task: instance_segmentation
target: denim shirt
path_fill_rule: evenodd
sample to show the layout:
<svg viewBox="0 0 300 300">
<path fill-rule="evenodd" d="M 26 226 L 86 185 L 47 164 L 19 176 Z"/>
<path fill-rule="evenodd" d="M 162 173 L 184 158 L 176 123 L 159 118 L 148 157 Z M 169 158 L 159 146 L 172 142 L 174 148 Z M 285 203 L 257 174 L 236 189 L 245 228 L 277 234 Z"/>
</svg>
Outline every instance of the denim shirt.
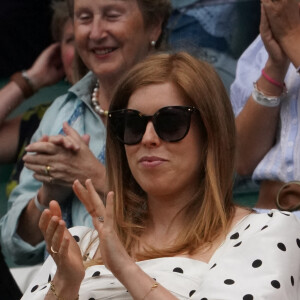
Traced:
<svg viewBox="0 0 300 300">
<path fill-rule="evenodd" d="M 47 135 L 51 136 L 61 134 L 63 123 L 67 121 L 80 135 L 89 134 L 91 138 L 90 139 L 89 147 L 93 154 L 98 158 L 100 162 L 104 163 L 105 152 L 106 129 L 100 118 L 93 110 L 91 104 L 91 94 L 96 82 L 95 76 L 90 72 L 80 81 L 68 90 L 68 94 L 58 97 L 48 109 L 41 122 L 31 141 L 34 142 L 40 139 L 43 135 Z M 7 253 L 14 262 L 18 264 L 34 264 L 42 262 L 44 255 L 45 243 L 43 242 L 33 246 L 22 240 L 16 232 L 20 216 L 23 210 L 41 187 L 42 183 L 34 179 L 32 171 L 24 167 L 20 176 L 20 183 L 12 192 L 8 201 L 8 212 L 0 219 L 1 239 L 1 243 L 4 253 Z M 92 220 L 85 208 L 78 199 L 74 196 L 70 207 L 72 223 L 73 227 L 79 225 L 92 226 Z"/>
</svg>

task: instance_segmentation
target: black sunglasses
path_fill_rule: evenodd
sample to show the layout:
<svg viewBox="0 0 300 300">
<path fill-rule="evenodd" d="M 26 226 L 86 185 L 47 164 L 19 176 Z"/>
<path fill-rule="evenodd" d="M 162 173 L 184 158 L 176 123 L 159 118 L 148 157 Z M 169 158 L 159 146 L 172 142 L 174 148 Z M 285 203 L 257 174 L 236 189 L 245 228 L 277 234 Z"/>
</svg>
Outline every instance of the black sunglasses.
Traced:
<svg viewBox="0 0 300 300">
<path fill-rule="evenodd" d="M 196 108 L 191 106 L 168 106 L 160 109 L 152 116 L 144 115 L 137 110 L 127 109 L 118 110 L 109 112 L 109 124 L 119 140 L 124 144 L 131 145 L 138 144 L 142 139 L 149 121 L 152 121 L 156 132 L 160 139 L 169 142 L 177 142 L 183 139 L 189 131 L 192 113 L 199 111 Z"/>
</svg>

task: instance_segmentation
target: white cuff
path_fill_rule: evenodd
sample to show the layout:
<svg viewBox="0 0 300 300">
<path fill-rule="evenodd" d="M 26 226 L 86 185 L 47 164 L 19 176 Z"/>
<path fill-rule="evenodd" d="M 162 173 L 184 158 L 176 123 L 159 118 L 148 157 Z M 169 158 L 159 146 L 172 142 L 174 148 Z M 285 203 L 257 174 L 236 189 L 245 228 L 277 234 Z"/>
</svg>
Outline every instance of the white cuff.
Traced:
<svg viewBox="0 0 300 300">
<path fill-rule="evenodd" d="M 40 212 L 42 212 L 46 209 L 49 208 L 39 202 L 38 200 L 37 193 L 34 198 L 34 203 L 37 208 Z"/>
</svg>

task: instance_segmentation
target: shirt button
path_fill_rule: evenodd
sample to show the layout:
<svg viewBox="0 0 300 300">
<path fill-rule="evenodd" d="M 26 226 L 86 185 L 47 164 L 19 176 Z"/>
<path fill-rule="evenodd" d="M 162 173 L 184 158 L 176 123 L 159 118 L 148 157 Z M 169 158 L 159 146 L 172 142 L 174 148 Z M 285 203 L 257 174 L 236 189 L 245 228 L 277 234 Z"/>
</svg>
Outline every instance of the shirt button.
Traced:
<svg viewBox="0 0 300 300">
<path fill-rule="evenodd" d="M 293 166 L 291 166 L 287 168 L 287 172 L 292 172 L 293 170 Z"/>
<path fill-rule="evenodd" d="M 288 146 L 291 147 L 294 145 L 294 142 L 290 141 L 289 143 L 288 141 Z"/>
</svg>

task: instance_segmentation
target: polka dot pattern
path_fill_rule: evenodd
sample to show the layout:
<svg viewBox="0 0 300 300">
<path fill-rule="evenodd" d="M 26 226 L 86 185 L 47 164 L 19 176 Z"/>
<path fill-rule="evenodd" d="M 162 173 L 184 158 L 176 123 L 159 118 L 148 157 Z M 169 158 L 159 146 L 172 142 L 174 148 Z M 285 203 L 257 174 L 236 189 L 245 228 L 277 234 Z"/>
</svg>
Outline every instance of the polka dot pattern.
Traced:
<svg viewBox="0 0 300 300">
<path fill-rule="evenodd" d="M 250 215 L 234 226 L 224 241 L 207 263 L 184 257 L 162 258 L 137 262 L 144 271 L 161 285 L 173 292 L 178 299 L 204 300 L 215 299 L 257 300 L 265 298 L 274 300 L 291 299 L 298 299 L 300 288 L 297 280 L 300 276 L 300 226 L 293 230 L 295 224 L 291 215 L 288 216 L 275 211 L 262 215 Z M 132 300 L 132 296 L 112 274 L 102 265 L 92 267 L 87 269 L 83 288 L 80 292 L 80 296 L 83 300 L 108 299 L 115 300 L 119 299 L 126 300 Z M 49 281 L 53 280 L 55 269 L 52 264 L 48 264 L 43 276 L 31 285 L 28 291 L 28 297 L 23 300 L 31 300 L 34 294 L 35 299 L 44 299 L 49 287 Z M 85 253 L 91 236 L 80 230 L 70 232 L 76 241 L 80 243 L 81 251 Z M 88 248 L 91 258 L 96 252 L 96 248 Z"/>
<path fill-rule="evenodd" d="M 38 289 L 39 285 L 35 285 L 31 290 L 31 294 L 32 293 Z"/>
<path fill-rule="evenodd" d="M 262 261 L 258 259 L 256 260 L 252 263 L 252 267 L 254 268 L 258 268 L 261 267 L 262 263 Z"/>
<path fill-rule="evenodd" d="M 285 212 L 282 212 L 281 210 L 281 214 L 286 216 L 290 216 L 290 214 Z"/>
<path fill-rule="evenodd" d="M 248 230 L 249 229 L 251 225 L 249 223 L 246 228 L 243 230 Z"/>
<path fill-rule="evenodd" d="M 278 243 L 277 246 L 281 251 L 286 251 L 286 246 L 282 243 Z"/>
<path fill-rule="evenodd" d="M 97 271 L 93 273 L 92 277 L 96 277 L 100 276 L 100 271 Z"/>
<path fill-rule="evenodd" d="M 81 240 L 80 239 L 79 236 L 75 235 L 73 237 L 77 243 Z"/>
<path fill-rule="evenodd" d="M 175 272 L 183 274 L 184 273 L 182 268 L 178 267 L 177 267 L 173 269 L 173 272 Z"/>
<path fill-rule="evenodd" d="M 242 241 L 238 243 L 233 246 L 234 247 L 239 247 L 242 243 Z"/>
<path fill-rule="evenodd" d="M 223 282 L 227 285 L 232 285 L 236 282 L 235 281 L 231 279 L 227 279 Z"/>
<path fill-rule="evenodd" d="M 239 233 L 238 232 L 234 233 L 234 234 L 230 236 L 231 237 L 229 238 L 234 240 L 239 238 Z"/>
<path fill-rule="evenodd" d="M 273 280 L 272 279 L 271 284 L 274 288 L 279 289 L 280 288 L 280 284 L 279 281 L 275 280 Z"/>
</svg>

